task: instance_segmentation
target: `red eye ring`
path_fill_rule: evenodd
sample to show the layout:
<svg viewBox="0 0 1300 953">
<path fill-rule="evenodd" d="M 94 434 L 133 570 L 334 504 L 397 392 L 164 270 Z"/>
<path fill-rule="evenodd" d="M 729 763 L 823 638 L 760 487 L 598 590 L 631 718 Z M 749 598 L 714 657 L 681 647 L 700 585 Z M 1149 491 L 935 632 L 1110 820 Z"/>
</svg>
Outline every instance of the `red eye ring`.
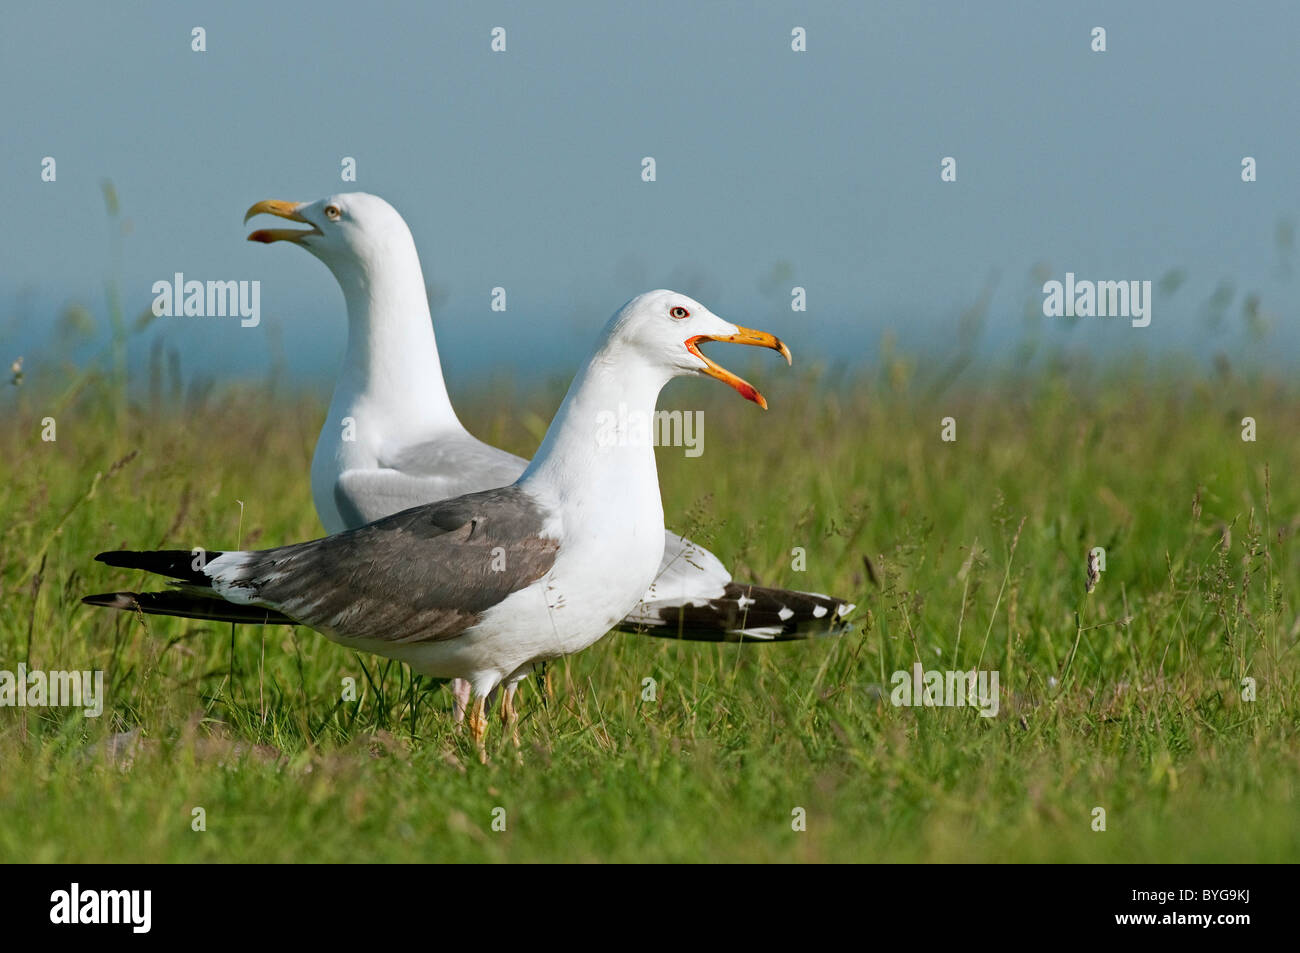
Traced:
<svg viewBox="0 0 1300 953">
<path fill-rule="evenodd" d="M 676 319 L 683 319 L 690 316 L 690 312 L 682 306 L 673 306 L 669 312 L 670 316 Z"/>
</svg>

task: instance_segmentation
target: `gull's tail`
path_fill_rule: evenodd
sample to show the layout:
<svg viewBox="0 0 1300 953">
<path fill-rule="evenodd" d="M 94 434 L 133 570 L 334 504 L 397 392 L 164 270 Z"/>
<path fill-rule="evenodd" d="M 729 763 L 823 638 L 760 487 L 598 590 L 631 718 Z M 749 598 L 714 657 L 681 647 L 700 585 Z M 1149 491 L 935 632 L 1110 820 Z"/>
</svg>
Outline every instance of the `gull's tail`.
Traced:
<svg viewBox="0 0 1300 953">
<path fill-rule="evenodd" d="M 725 567 L 710 551 L 669 532 L 659 576 L 641 602 L 623 619 L 618 628 L 644 634 L 695 641 L 724 642 L 755 641 L 786 641 L 841 634 L 854 604 L 827 595 L 734 582 Z"/>
</svg>

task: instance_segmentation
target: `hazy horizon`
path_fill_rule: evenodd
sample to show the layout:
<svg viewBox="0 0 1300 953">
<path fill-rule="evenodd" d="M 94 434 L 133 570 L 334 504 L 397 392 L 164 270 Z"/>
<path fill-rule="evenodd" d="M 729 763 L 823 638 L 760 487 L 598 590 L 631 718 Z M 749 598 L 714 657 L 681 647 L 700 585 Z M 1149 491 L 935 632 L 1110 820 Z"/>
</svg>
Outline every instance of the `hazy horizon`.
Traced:
<svg viewBox="0 0 1300 953">
<path fill-rule="evenodd" d="M 152 2 L 128 9 L 76 4 L 8 10 L 1 45 L 9 228 L 0 233 L 0 359 L 48 354 L 68 305 L 83 304 L 106 333 L 105 280 L 117 280 L 127 322 L 149 308 L 156 280 L 260 280 L 262 323 L 251 329 L 230 318 L 161 318 L 131 343 L 131 367 L 140 369 L 159 334 L 187 368 L 225 377 L 264 377 L 279 346 L 291 380 L 315 385 L 332 377 L 345 341 L 342 298 L 325 268 L 299 249 L 246 243 L 242 211 L 260 198 L 314 199 L 338 191 L 367 191 L 386 196 L 408 220 L 421 253 L 446 373 L 454 390 L 496 372 L 527 379 L 571 371 L 608 315 L 636 292 L 668 286 L 698 297 L 723 316 L 780 333 L 802 361 L 847 365 L 876 353 L 883 334 L 941 360 L 960 346 L 964 314 L 988 294 L 978 354 L 1003 359 L 1034 323 L 1044 337 L 1102 356 L 1140 349 L 1291 367 L 1300 351 L 1294 301 L 1296 194 L 1289 167 L 1300 146 L 1295 107 L 1300 11 L 1284 4 L 1100 4 L 1084 12 L 1018 2 L 992 10 L 891 4 L 861 10 L 816 3 L 792 10 L 672 2 L 649 9 L 572 4 L 561 10 L 506 3 L 476 8 L 374 7 L 360 23 L 339 3 L 194 11 Z M 1121 319 L 1025 319 L 1045 279 L 1152 281 L 1153 321 L 1143 329 Z M 117 240 L 100 190 L 107 179 L 118 193 L 124 234 Z M 806 288 L 807 312 L 790 311 L 791 287 Z M 957 159 L 957 181 L 940 182 L 940 159 Z M 357 159 L 357 182 L 340 181 L 342 157 Z M 1242 157 L 1257 159 L 1258 182 L 1241 181 Z M 1092 27 L 1106 27 L 1107 52 L 1090 50 Z M 492 288 L 507 289 L 508 311 L 490 310 Z M 656 182 L 641 181 L 642 157 L 656 158 Z M 791 51 L 793 27 L 806 29 L 807 52 Z M 57 180 L 41 181 L 43 157 L 57 159 Z M 495 26 L 506 28 L 506 52 L 489 49 Z M 206 52 L 191 50 L 192 27 L 205 28 Z"/>
</svg>

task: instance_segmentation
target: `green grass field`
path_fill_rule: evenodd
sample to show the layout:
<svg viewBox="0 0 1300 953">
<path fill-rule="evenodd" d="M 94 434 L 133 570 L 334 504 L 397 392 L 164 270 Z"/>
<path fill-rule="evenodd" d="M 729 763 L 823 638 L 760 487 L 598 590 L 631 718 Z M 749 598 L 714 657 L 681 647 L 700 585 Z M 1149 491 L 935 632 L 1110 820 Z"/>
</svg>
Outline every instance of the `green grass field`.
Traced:
<svg viewBox="0 0 1300 953">
<path fill-rule="evenodd" d="M 262 547 L 319 536 L 306 474 L 323 406 L 250 388 L 172 408 L 146 397 L 123 407 L 94 375 L 46 400 L 33 379 L 0 395 L 0 668 L 103 669 L 108 702 L 98 720 L 68 708 L 0 708 L 0 861 L 1300 861 L 1300 709 L 1297 673 L 1300 388 L 1278 380 L 1192 373 L 1135 359 L 1105 371 L 1050 361 L 1031 373 L 992 372 L 951 386 L 925 382 L 894 357 L 859 379 L 828 386 L 767 361 L 754 377 L 772 403 L 767 415 L 710 382 L 670 385 L 664 405 L 705 408 L 705 454 L 658 451 L 668 524 L 714 549 L 741 579 L 835 593 L 859 604 L 843 637 L 779 645 L 698 645 L 616 633 L 552 668 L 553 701 L 525 686 L 519 757 L 493 721 L 486 767 L 450 719 L 450 692 L 395 665 L 348 651 L 305 629 L 237 627 L 95 610 L 78 603 L 85 593 L 153 584 L 92 560 L 104 548 Z M 893 707 L 890 676 L 920 660 L 928 668 L 997 670 L 1002 704 L 994 719 L 967 708 Z M 528 455 L 561 395 L 544 390 L 525 421 L 509 410 L 512 394 L 482 395 L 460 407 L 466 423 L 484 439 Z M 1086 554 L 1102 545 L 1108 561 L 1094 592 L 1085 594 Z M 940 419 L 956 418 L 957 441 L 940 441 Z M 1258 441 L 1242 441 L 1242 417 L 1256 419 Z M 56 417 L 57 440 L 40 440 L 44 416 Z M 343 679 L 356 679 L 358 701 L 342 701 Z M 796 546 L 807 553 L 804 572 L 791 568 Z M 207 830 L 192 830 L 194 808 L 203 808 Z M 1094 831 L 1094 808 L 1105 809 L 1105 831 Z"/>
</svg>

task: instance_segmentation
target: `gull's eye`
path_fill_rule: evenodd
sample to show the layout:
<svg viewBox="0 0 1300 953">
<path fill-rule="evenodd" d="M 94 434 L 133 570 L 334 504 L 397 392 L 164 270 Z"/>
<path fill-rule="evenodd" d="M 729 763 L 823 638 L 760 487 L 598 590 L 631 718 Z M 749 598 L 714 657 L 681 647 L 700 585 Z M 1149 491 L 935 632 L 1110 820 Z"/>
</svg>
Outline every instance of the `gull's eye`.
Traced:
<svg viewBox="0 0 1300 953">
<path fill-rule="evenodd" d="M 329 205 L 324 209 L 326 217 L 332 221 L 336 221 L 340 219 L 341 215 L 341 210 L 335 205 Z"/>
<path fill-rule="evenodd" d="M 676 319 L 683 319 L 689 317 L 690 314 L 688 310 L 680 306 L 673 306 L 669 312 L 670 316 Z"/>
</svg>

